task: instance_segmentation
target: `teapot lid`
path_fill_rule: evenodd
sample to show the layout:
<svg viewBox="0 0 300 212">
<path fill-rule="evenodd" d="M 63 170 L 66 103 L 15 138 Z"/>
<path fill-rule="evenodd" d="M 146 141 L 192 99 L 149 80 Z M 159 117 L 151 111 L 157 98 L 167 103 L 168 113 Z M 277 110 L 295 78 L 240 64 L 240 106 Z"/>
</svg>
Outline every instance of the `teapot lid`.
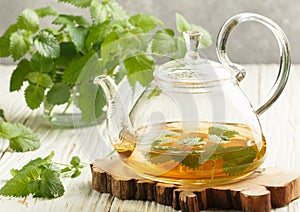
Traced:
<svg viewBox="0 0 300 212">
<path fill-rule="evenodd" d="M 232 71 L 228 68 L 217 62 L 203 58 L 199 57 L 199 45 L 202 35 L 203 34 L 199 32 L 190 31 L 188 32 L 184 32 L 184 36 L 186 44 L 187 51 L 184 58 L 174 60 L 166 63 L 160 66 L 155 70 L 154 75 L 156 82 L 160 85 L 171 87 L 192 88 L 205 88 L 218 85 L 221 83 L 232 79 Z"/>
</svg>

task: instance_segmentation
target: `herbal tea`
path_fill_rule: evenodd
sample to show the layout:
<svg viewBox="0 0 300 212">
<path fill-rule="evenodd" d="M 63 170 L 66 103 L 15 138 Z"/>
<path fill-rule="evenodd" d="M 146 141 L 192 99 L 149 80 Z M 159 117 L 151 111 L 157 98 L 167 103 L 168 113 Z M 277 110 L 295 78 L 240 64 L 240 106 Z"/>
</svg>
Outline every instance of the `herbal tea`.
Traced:
<svg viewBox="0 0 300 212">
<path fill-rule="evenodd" d="M 168 182 L 183 184 L 188 183 L 194 184 L 211 183 L 219 183 L 234 180 L 246 175 L 261 165 L 265 154 L 266 148 L 264 137 L 251 130 L 249 126 L 236 124 L 214 123 L 202 122 L 198 123 L 174 122 L 170 122 L 162 124 L 138 129 L 136 138 L 123 134 L 121 138 L 121 143 L 115 145 L 115 148 L 119 154 L 122 161 L 131 167 L 139 174 L 147 178 Z"/>
</svg>

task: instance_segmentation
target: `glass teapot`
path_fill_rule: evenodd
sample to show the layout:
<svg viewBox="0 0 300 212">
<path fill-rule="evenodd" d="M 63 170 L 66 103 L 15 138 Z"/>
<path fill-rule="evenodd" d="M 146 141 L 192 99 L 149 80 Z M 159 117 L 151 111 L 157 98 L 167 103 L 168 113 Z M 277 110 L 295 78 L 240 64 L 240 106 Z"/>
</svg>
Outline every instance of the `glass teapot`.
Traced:
<svg viewBox="0 0 300 212">
<path fill-rule="evenodd" d="M 112 78 L 102 75 L 95 78 L 94 82 L 101 85 L 107 98 L 107 126 L 109 138 L 120 158 L 124 163 L 142 177 L 158 181 L 179 184 L 204 184 L 225 183 L 241 179 L 249 174 L 263 163 L 266 151 L 266 143 L 263 135 L 258 117 L 273 104 L 281 93 L 287 81 L 290 67 L 290 54 L 288 40 L 279 26 L 269 19 L 260 15 L 249 13 L 242 13 L 231 18 L 224 24 L 219 33 L 217 41 L 217 53 L 221 63 L 199 57 L 198 46 L 202 33 L 194 32 L 183 33 L 186 41 L 187 52 L 184 58 L 165 63 L 157 68 L 154 72 L 154 80 L 143 92 L 134 105 L 129 115 L 126 110 Z M 256 21 L 262 23 L 270 29 L 275 35 L 279 44 L 281 56 L 278 77 L 267 98 L 257 109 L 253 109 L 249 101 L 240 88 L 239 83 L 244 77 L 246 73 L 242 66 L 232 63 L 227 56 L 226 49 L 228 36 L 235 26 L 245 21 Z"/>
</svg>

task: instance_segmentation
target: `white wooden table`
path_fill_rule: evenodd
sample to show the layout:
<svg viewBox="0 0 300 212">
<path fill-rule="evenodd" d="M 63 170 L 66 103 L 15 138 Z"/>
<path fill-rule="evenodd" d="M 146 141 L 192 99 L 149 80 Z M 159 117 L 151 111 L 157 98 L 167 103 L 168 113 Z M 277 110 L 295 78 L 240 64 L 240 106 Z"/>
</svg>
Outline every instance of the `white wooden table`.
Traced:
<svg viewBox="0 0 300 212">
<path fill-rule="evenodd" d="M 44 157 L 54 150 L 55 154 L 54 160 L 58 162 L 68 163 L 73 155 L 77 155 L 84 161 L 88 163 L 92 162 L 97 158 L 105 157 L 111 151 L 111 147 L 107 141 L 103 124 L 98 126 L 79 129 L 58 129 L 52 128 L 45 123 L 41 114 L 41 109 L 33 111 L 29 110 L 26 106 L 22 92 L 9 93 L 9 83 L 11 73 L 15 66 L 6 66 L 0 65 L 0 108 L 4 109 L 6 114 L 7 119 L 11 122 L 20 122 L 33 129 L 41 137 L 41 148 L 35 151 L 24 153 L 17 153 L 4 151 L 8 145 L 6 141 L 0 140 L 0 188 L 4 185 L 5 181 L 10 178 L 10 168 L 20 168 L 30 160 L 39 157 Z M 263 167 L 276 167 L 300 171 L 300 137 L 300 94 L 300 65 L 294 65 L 286 88 L 277 102 L 267 111 L 260 118 L 262 126 L 268 144 L 268 155 Z M 91 177 L 90 168 L 86 167 L 78 178 L 72 179 L 63 179 L 63 183 L 65 187 L 65 193 L 62 197 L 51 200 L 31 198 L 33 197 L 24 198 L 0 197 L 0 212 L 9 211 L 13 212 L 18 211 L 111 211 L 139 211 L 174 211 L 171 207 L 162 206 L 153 202 L 131 201 L 123 201 L 106 194 L 101 194 L 91 189 Z M 277 72 L 277 65 L 246 65 L 248 68 L 248 74 L 242 85 L 246 93 L 255 106 L 266 95 L 266 91 L 271 87 Z M 300 211 L 300 200 L 297 199 L 284 208 L 277 209 L 273 211 Z"/>
</svg>

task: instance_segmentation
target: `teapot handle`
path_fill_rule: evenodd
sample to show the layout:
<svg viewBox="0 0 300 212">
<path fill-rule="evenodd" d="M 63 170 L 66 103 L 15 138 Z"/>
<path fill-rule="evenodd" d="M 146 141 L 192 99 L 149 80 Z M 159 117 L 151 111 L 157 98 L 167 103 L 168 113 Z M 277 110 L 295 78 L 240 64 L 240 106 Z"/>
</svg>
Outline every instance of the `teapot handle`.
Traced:
<svg viewBox="0 0 300 212">
<path fill-rule="evenodd" d="M 275 36 L 277 40 L 279 46 L 280 52 L 280 63 L 278 75 L 274 84 L 267 96 L 266 100 L 259 105 L 255 110 L 258 115 L 260 115 L 264 112 L 275 102 L 282 92 L 287 82 L 290 70 L 291 59 L 290 52 L 290 48 L 288 40 L 285 34 L 279 26 L 274 22 L 268 18 L 254 13 L 242 13 L 234 16 L 227 20 L 220 30 L 218 36 L 216 46 L 217 54 L 220 61 L 223 65 L 228 66 L 236 71 L 236 77 L 239 82 L 244 78 L 246 73 L 245 68 L 240 65 L 231 62 L 227 55 L 227 42 L 229 35 L 234 28 L 241 23 L 251 21 L 255 21 L 263 24 L 271 30 Z"/>
</svg>

